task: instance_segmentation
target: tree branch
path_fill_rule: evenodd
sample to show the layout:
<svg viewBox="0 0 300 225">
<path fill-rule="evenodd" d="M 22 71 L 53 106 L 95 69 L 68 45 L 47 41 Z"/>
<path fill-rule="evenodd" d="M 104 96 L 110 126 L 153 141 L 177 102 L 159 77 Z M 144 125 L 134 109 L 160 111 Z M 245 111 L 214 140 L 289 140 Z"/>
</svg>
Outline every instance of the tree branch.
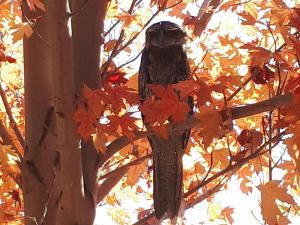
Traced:
<svg viewBox="0 0 300 225">
<path fill-rule="evenodd" d="M 214 12 L 219 5 L 221 1 L 222 0 L 211 0 L 207 7 L 204 7 L 207 5 L 207 1 L 204 2 L 202 7 L 200 9 L 197 17 L 199 18 L 196 23 L 193 31 L 194 35 L 199 36 L 200 36 L 206 27 Z M 203 12 L 208 9 L 210 9 L 210 11 L 203 13 Z"/>
<path fill-rule="evenodd" d="M 0 92 L 1 98 L 3 102 L 6 112 L 10 121 L 10 124 L 16 135 L 19 142 L 23 148 L 23 151 L 25 148 L 25 141 L 23 136 L 20 131 L 18 126 L 15 120 L 10 107 L 5 93 L 2 87 L 1 82 L 0 85 Z"/>
<path fill-rule="evenodd" d="M 4 125 L 2 121 L 0 121 L 0 137 L 2 138 L 3 144 L 7 145 L 11 145 L 20 158 L 21 159 L 22 159 L 22 155 L 21 154 L 18 150 L 18 149 L 11 138 L 8 132 L 6 127 Z"/>
<path fill-rule="evenodd" d="M 270 111 L 275 109 L 281 107 L 287 106 L 293 103 L 293 98 L 292 93 L 287 93 L 289 94 L 274 97 L 270 99 L 253 104 L 231 108 L 230 111 L 232 115 L 232 120 L 242 118 L 260 113 Z M 125 136 L 121 136 L 107 146 L 107 152 L 105 156 L 106 160 L 116 153 L 121 149 L 129 144 L 130 144 L 130 140 Z M 194 117 L 190 117 L 184 122 L 178 124 L 173 127 L 169 127 L 171 133 L 179 132 L 189 128 L 195 127 L 195 126 L 199 125 L 200 121 Z M 135 140 L 151 135 L 153 135 L 153 131 L 136 131 L 135 134 Z M 224 111 L 220 111 L 220 114 L 224 113 Z"/>
<path fill-rule="evenodd" d="M 123 171 L 124 169 L 128 169 L 132 166 L 139 164 L 145 160 L 150 158 L 152 157 L 152 153 L 150 154 L 148 154 L 144 156 L 134 160 L 124 165 L 119 167 L 112 171 L 107 173 L 100 177 L 100 180 L 104 179 L 108 179 L 109 177 L 114 176 L 120 172 L 118 171 Z"/>
</svg>

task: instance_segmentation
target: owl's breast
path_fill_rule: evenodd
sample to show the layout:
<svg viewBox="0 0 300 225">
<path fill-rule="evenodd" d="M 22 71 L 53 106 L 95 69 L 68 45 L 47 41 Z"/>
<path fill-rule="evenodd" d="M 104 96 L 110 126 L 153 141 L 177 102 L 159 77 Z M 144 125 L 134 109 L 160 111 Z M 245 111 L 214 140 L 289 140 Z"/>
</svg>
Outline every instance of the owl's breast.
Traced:
<svg viewBox="0 0 300 225">
<path fill-rule="evenodd" d="M 189 70 L 186 57 L 186 54 L 181 46 L 175 46 L 172 48 L 154 48 L 150 49 L 148 57 L 149 60 L 147 66 L 148 73 L 151 80 L 151 83 L 165 85 L 173 83 L 177 83 L 178 81 L 187 79 L 189 75 Z"/>
</svg>

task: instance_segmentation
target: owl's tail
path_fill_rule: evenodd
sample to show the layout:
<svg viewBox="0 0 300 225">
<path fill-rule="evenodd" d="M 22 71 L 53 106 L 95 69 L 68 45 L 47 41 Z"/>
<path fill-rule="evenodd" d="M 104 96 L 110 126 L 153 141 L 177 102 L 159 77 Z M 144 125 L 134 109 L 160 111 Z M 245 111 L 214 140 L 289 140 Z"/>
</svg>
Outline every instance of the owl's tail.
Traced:
<svg viewBox="0 0 300 225">
<path fill-rule="evenodd" d="M 153 179 L 154 181 L 154 204 L 155 214 L 158 219 L 162 218 L 166 212 L 168 217 L 172 219 L 177 216 L 180 208 L 183 192 L 182 188 L 183 184 L 183 171 L 182 162 L 183 150 L 185 143 L 183 143 L 183 135 L 170 135 L 167 141 L 160 137 L 154 136 L 148 137 L 153 151 L 154 169 Z"/>
</svg>

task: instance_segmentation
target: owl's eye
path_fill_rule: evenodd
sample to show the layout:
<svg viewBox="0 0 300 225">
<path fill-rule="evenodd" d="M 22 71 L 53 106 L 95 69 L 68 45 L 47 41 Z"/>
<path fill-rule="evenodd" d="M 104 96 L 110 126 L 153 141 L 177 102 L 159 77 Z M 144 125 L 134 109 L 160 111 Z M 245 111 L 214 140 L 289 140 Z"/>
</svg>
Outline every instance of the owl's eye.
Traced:
<svg viewBox="0 0 300 225">
<path fill-rule="evenodd" d="M 154 36 L 159 34 L 159 31 L 157 30 L 148 30 L 147 33 L 147 35 Z"/>
<path fill-rule="evenodd" d="M 178 36 L 183 32 L 177 29 L 171 29 L 167 31 L 168 34 L 172 36 Z"/>
</svg>

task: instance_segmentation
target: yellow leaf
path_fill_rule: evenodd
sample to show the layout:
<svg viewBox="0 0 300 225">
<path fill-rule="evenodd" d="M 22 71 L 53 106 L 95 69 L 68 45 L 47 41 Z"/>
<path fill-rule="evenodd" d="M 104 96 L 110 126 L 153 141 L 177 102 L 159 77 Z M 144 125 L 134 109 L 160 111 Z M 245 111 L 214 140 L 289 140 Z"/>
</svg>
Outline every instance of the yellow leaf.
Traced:
<svg viewBox="0 0 300 225">
<path fill-rule="evenodd" d="M 221 218 L 221 213 L 222 209 L 220 205 L 214 204 L 209 204 L 208 206 L 208 210 L 209 220 L 214 221 Z"/>
<path fill-rule="evenodd" d="M 16 25 L 11 28 L 13 30 L 17 30 L 12 33 L 13 37 L 13 41 L 14 43 L 20 40 L 25 36 L 28 38 L 29 37 L 30 37 L 33 32 L 33 31 L 29 23 L 25 22 L 23 23 L 21 23 Z"/>
</svg>

